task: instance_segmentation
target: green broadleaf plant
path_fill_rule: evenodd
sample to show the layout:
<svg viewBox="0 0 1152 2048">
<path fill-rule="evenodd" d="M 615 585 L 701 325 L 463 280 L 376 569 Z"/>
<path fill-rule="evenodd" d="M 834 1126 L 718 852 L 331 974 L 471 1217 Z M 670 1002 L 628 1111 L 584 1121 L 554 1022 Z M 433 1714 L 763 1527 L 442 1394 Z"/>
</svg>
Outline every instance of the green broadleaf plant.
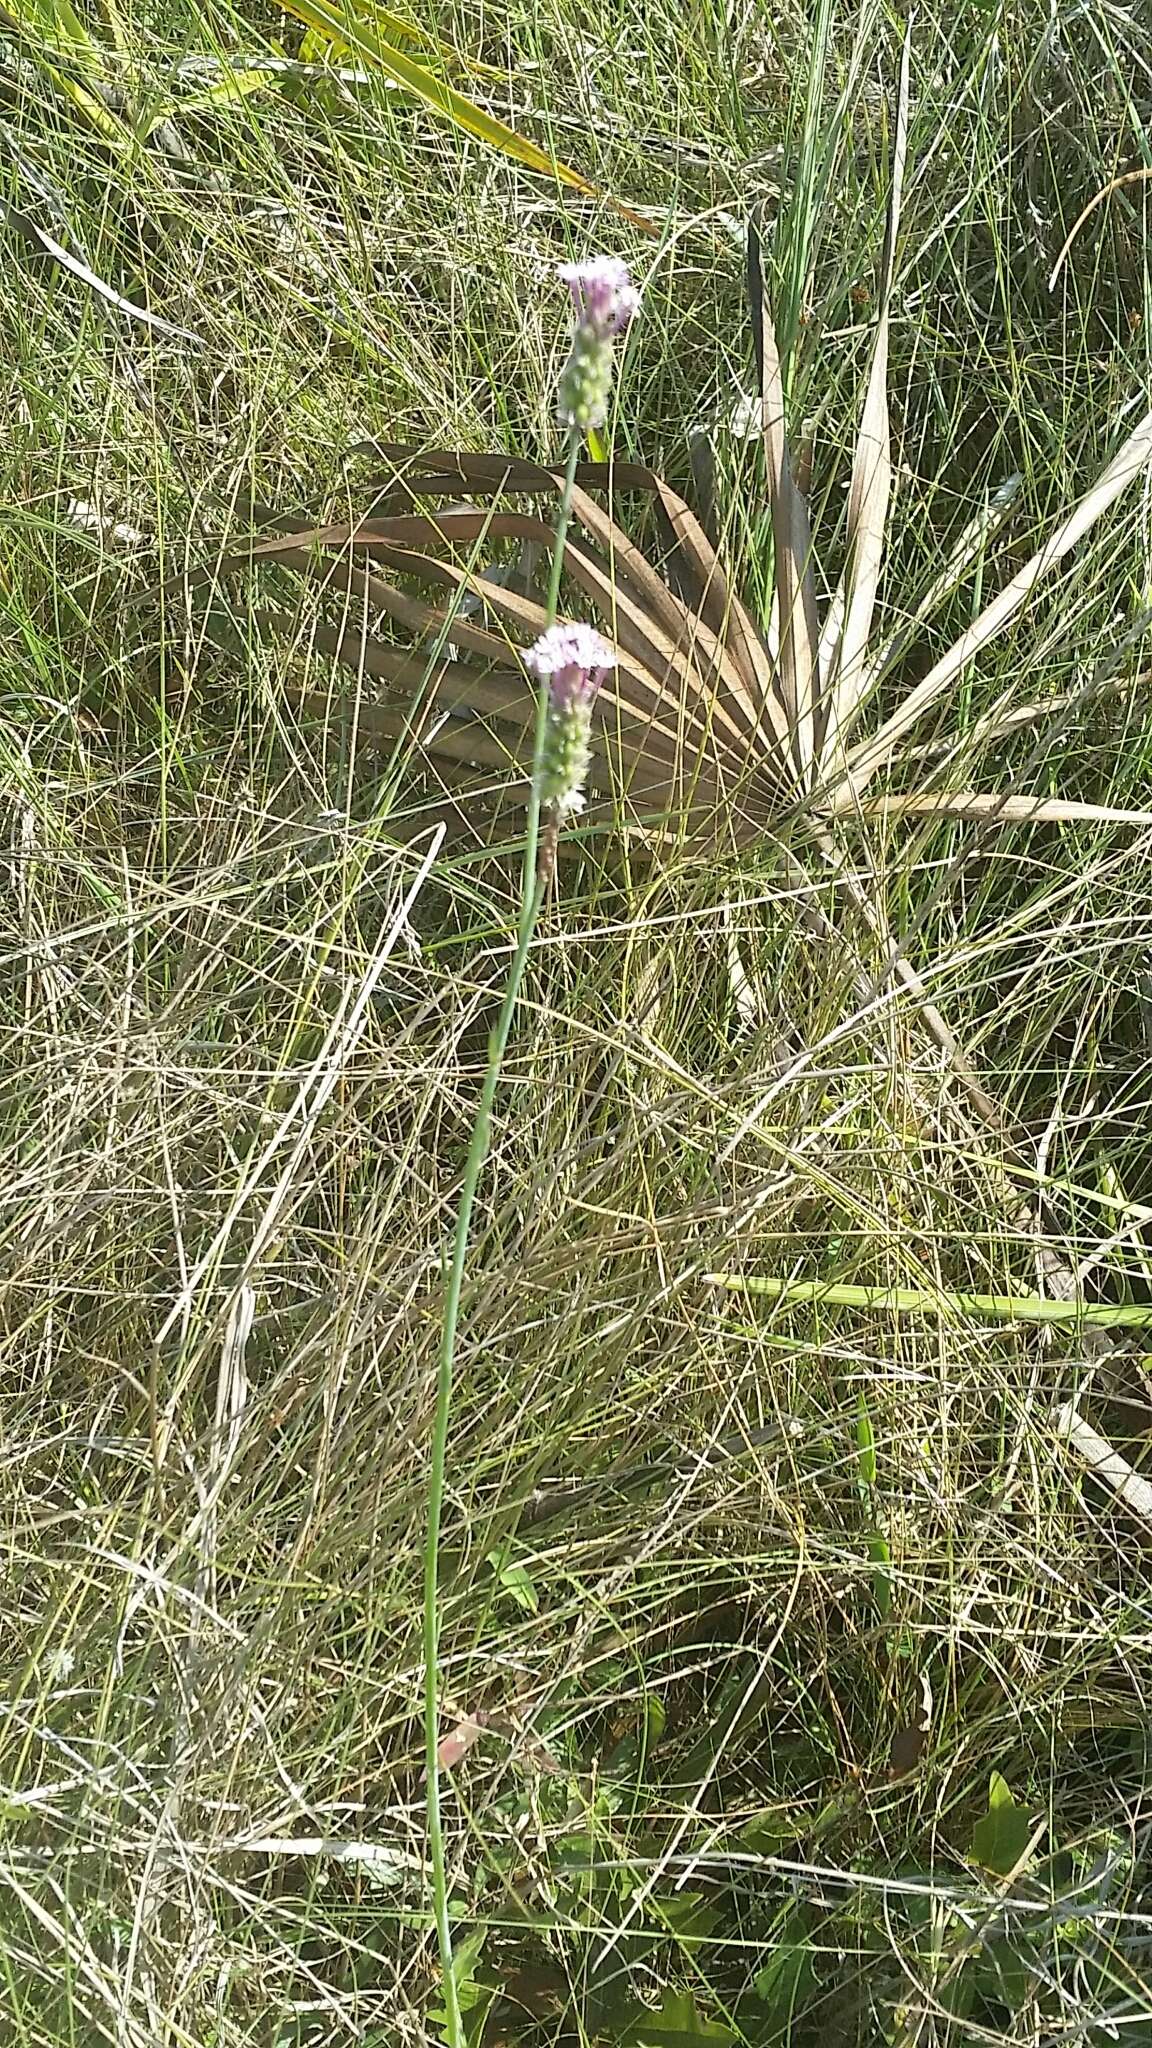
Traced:
<svg viewBox="0 0 1152 2048">
<path fill-rule="evenodd" d="M 356 58 L 404 88 L 435 115 L 526 168 L 584 196 L 595 196 L 597 188 L 587 179 L 452 86 L 433 69 L 398 46 L 397 33 L 408 39 L 413 32 L 395 17 L 375 11 L 372 19 L 355 7 L 352 0 L 280 0 L 285 10 L 306 26 L 311 35 Z M 624 208 L 617 209 L 645 229 L 649 225 Z"/>
<path fill-rule="evenodd" d="M 1000 1773 L 993 1771 L 990 1779 L 988 1811 L 974 1824 L 969 1851 L 973 1860 L 999 1876 L 1009 1877 L 1025 1853 L 1032 1831 L 1027 1810 L 1017 1804 L 1009 1786 Z"/>
</svg>

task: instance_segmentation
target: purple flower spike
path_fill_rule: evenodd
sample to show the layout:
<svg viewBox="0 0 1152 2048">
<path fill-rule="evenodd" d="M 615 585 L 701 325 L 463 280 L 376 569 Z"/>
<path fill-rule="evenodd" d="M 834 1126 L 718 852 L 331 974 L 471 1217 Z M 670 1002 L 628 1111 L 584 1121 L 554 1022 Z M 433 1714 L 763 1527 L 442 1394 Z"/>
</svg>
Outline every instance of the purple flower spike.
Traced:
<svg viewBox="0 0 1152 2048">
<path fill-rule="evenodd" d="M 551 625 L 523 656 L 526 668 L 548 687 L 548 708 L 538 790 L 542 805 L 550 806 L 558 821 L 583 809 L 583 788 L 591 761 L 591 717 L 593 703 L 607 673 L 617 664 L 614 650 L 593 627 L 583 623 Z"/>
<path fill-rule="evenodd" d="M 600 256 L 560 267 L 560 279 L 569 286 L 578 320 L 592 329 L 600 339 L 609 340 L 624 330 L 631 320 L 638 306 L 638 294 L 631 282 L 628 266 L 618 257 Z"/>
<path fill-rule="evenodd" d="M 558 414 L 562 425 L 586 433 L 605 424 L 612 388 L 614 340 L 628 325 L 637 309 L 638 296 L 625 263 L 616 257 L 600 256 L 560 268 L 559 276 L 569 287 L 577 317 L 570 354 L 559 381 Z"/>
</svg>

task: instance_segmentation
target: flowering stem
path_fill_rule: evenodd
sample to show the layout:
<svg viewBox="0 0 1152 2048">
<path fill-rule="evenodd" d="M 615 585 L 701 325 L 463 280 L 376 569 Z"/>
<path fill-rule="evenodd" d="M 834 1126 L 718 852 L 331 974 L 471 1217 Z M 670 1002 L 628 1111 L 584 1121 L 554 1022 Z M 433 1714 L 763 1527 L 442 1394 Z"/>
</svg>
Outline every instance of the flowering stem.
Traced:
<svg viewBox="0 0 1152 2048">
<path fill-rule="evenodd" d="M 540 891 L 537 885 L 540 818 L 540 773 L 544 750 L 548 711 L 549 693 L 546 679 L 541 679 L 537 692 L 531 784 L 529 794 L 526 830 L 518 949 L 527 949 L 538 912 Z M 546 626 L 554 625 L 557 614 L 561 576 L 581 439 L 579 432 L 573 428 L 569 433 L 565 476 L 557 518 L 546 600 Z"/>
<path fill-rule="evenodd" d="M 491 1142 L 492 1114 L 508 1040 L 544 891 L 537 870 L 541 804 L 540 775 L 547 726 L 548 684 L 545 677 L 539 685 L 517 939 L 498 1015 L 489 1039 L 485 1072 L 464 1171 L 445 1300 L 438 1361 L 430 1465 L 424 1577 L 423 1628 L 427 1825 L 436 1927 L 441 1967 L 448 2048 L 465 2048 L 465 2035 L 455 1975 L 440 1792 L 439 1739 L 439 1558 L 458 1323 L 474 1202 Z M 581 437 L 575 430 L 570 435 L 565 480 L 558 513 L 547 599 L 547 625 L 554 625 Z"/>
</svg>

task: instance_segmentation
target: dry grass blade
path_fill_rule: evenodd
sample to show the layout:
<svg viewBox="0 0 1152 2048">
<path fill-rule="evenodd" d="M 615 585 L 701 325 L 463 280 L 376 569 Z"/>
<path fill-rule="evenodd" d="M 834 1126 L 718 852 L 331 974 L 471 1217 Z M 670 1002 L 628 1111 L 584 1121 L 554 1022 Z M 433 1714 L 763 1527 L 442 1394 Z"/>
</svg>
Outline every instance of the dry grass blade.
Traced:
<svg viewBox="0 0 1152 2048">
<path fill-rule="evenodd" d="M 809 788 L 816 754 L 815 697 L 817 680 L 818 630 L 810 529 L 805 501 L 794 480 L 785 429 L 785 400 L 783 372 L 761 269 L 758 237 L 753 229 L 749 235 L 749 291 L 753 320 L 761 339 L 762 385 L 762 426 L 774 544 L 775 607 L 778 623 L 778 685 L 791 737 L 795 768 L 801 789 Z"/>
<path fill-rule="evenodd" d="M 820 736 L 821 764 L 827 773 L 841 756 L 843 743 L 865 697 L 868 677 L 867 657 L 884 548 L 892 475 L 890 418 L 887 393 L 890 311 L 907 144 L 910 51 L 910 36 L 906 34 L 901 66 L 895 127 L 891 192 L 876 333 L 851 481 L 847 517 L 848 561 L 821 636 L 819 674 L 825 729 Z"/>
<path fill-rule="evenodd" d="M 1118 454 L 1041 548 L 943 656 L 876 733 L 849 752 L 849 783 L 833 792 L 829 806 L 842 811 L 858 798 L 876 773 L 894 759 L 902 736 L 933 706 L 972 659 L 1007 626 L 1045 576 L 1078 544 L 1115 500 L 1152 461 L 1152 416 L 1149 412 L 1129 436 Z"/>
<path fill-rule="evenodd" d="M 1085 205 L 1069 232 L 1056 260 L 1048 281 L 1049 291 L 1053 290 L 1073 245 L 1085 223 L 1096 209 L 1115 192 L 1136 183 L 1152 179 L 1152 167 L 1142 167 L 1113 178 Z"/>
</svg>

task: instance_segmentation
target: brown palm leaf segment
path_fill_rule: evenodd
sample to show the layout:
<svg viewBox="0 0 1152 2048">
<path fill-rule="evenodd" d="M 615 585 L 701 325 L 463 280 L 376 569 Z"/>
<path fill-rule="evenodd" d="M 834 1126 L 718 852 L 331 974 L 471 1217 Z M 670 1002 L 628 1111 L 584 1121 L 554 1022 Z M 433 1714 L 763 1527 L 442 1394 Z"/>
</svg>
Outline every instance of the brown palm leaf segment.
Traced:
<svg viewBox="0 0 1152 2048">
<path fill-rule="evenodd" d="M 360 702 L 357 729 L 375 740 L 419 747 L 467 800 L 497 788 L 522 801 L 531 751 L 534 690 L 518 656 L 546 624 L 537 588 L 554 539 L 547 500 L 559 500 L 563 473 L 515 458 L 440 451 L 426 453 L 384 444 L 377 451 L 393 466 L 367 519 L 257 540 L 219 566 L 276 563 L 321 580 L 334 600 L 339 620 L 308 627 L 312 646 L 356 674 L 363 694 L 383 684 L 383 701 Z M 580 464 L 563 561 L 572 614 L 596 619 L 617 650 L 617 663 L 597 701 L 591 820 L 617 813 L 650 832 L 721 830 L 737 844 L 761 829 L 788 800 L 789 729 L 768 653 L 693 513 L 658 477 L 636 464 Z M 665 574 L 659 573 L 593 493 L 643 493 L 653 503 L 666 545 Z M 516 551 L 512 574 L 474 567 L 511 543 Z M 323 692 L 296 692 L 305 711 L 328 706 Z M 268 624 L 290 620 L 264 611 Z"/>
</svg>

